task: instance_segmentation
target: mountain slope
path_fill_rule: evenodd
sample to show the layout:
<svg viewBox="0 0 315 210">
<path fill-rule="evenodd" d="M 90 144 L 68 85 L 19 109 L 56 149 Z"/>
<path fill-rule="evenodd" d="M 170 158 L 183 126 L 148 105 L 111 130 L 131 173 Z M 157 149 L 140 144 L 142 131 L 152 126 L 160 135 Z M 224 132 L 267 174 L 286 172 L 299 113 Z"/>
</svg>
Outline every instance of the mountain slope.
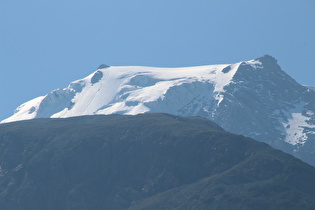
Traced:
<svg viewBox="0 0 315 210">
<path fill-rule="evenodd" d="M 228 65 L 221 65 L 183 68 L 164 68 L 142 67 L 106 67 L 97 71 L 85 78 L 71 83 L 68 88 L 56 90 L 43 97 L 39 97 L 18 107 L 13 116 L 3 121 L 4 122 L 45 117 L 66 117 L 96 114 L 111 114 L 115 113 L 132 114 L 136 114 L 151 111 L 162 111 L 166 112 L 170 109 L 177 111 L 192 100 L 201 90 L 204 95 L 211 95 L 212 91 L 218 92 L 222 92 L 225 85 L 229 84 L 238 67 L 239 64 L 235 64 L 232 70 L 225 73 L 221 71 Z M 166 102 L 168 99 L 167 95 L 174 96 L 184 104 L 179 104 L 172 101 Z M 188 99 L 182 98 L 184 93 Z"/>
<path fill-rule="evenodd" d="M 294 155 L 311 164 L 315 165 L 315 105 L 315 91 L 299 84 L 282 70 L 273 57 L 266 55 L 254 60 L 228 65 L 216 65 L 180 68 L 126 67 L 111 67 L 103 65 L 94 73 L 83 79 L 73 82 L 66 89 L 59 89 L 25 103 L 18 107 L 14 115 L 1 122 L 7 122 L 27 119 L 51 117 L 55 118 L 99 114 L 136 114 L 148 112 L 157 112 L 168 113 L 183 116 L 202 116 L 215 122 L 230 132 L 244 135 L 269 144 L 277 148 Z"/>
<path fill-rule="evenodd" d="M 212 122 L 199 118 L 186 118 L 164 114 L 143 114 L 145 115 L 127 116 L 114 115 L 104 116 L 89 116 L 61 119 L 38 119 L 5 124 L 0 125 L 0 161 L 1 165 L 0 180 L 0 203 L 2 208 L 7 210 L 50 209 L 140 209 L 179 209 L 183 207 L 190 209 L 234 209 L 239 207 L 245 209 L 312 209 L 315 204 L 315 193 L 314 168 L 291 156 L 273 149 L 265 144 L 257 142 L 245 137 L 228 133 Z"/>
</svg>

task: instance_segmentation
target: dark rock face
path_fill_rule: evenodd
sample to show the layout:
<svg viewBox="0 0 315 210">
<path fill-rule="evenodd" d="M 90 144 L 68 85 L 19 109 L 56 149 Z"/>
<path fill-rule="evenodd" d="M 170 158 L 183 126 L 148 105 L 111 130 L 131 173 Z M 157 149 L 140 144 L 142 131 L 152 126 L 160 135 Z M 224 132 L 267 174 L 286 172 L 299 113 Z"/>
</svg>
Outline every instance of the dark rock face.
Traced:
<svg viewBox="0 0 315 210">
<path fill-rule="evenodd" d="M 314 124 L 315 120 L 315 92 L 299 84 L 282 70 L 277 63 L 276 59 L 268 55 L 255 59 L 253 63 L 243 62 L 239 67 L 233 78 L 233 82 L 226 86 L 223 94 L 224 98 L 216 110 L 212 120 L 230 132 L 244 135 L 259 141 L 267 143 L 275 148 L 286 152 L 300 158 L 311 165 L 315 165 L 315 158 L 314 153 L 309 151 L 315 150 L 314 143 L 315 140 L 314 136 L 315 130 Z M 293 129 L 289 130 L 292 125 L 298 127 L 296 130 L 300 130 L 300 133 L 293 133 Z M 290 142 L 290 135 L 296 135 L 295 142 Z M 295 113 L 299 114 L 300 118 L 294 116 Z M 307 119 L 305 122 L 300 120 L 302 118 Z M 286 125 L 290 121 L 291 125 Z"/>
<path fill-rule="evenodd" d="M 229 66 L 225 67 L 222 71 L 223 73 L 227 73 L 230 72 L 231 68 L 232 70 L 231 66 Z"/>
<path fill-rule="evenodd" d="M 98 70 L 93 76 L 91 79 L 91 83 L 94 84 L 98 82 L 102 79 L 103 75 L 103 72 Z"/>
<path fill-rule="evenodd" d="M 101 116 L 88 116 L 64 119 L 38 119 L 0 125 L 0 207 L 9 210 L 48 209 L 145 209 L 312 209 L 315 204 L 315 169 L 295 158 L 282 152 L 275 150 L 263 143 L 256 142 L 248 138 L 228 133 L 214 123 L 201 118 L 186 118 L 163 114 L 146 114 L 134 116 L 121 116 L 117 115 Z"/>
<path fill-rule="evenodd" d="M 111 66 L 104 64 L 103 64 L 99 65 L 100 66 L 96 69 L 102 69 L 109 68 Z"/>
</svg>

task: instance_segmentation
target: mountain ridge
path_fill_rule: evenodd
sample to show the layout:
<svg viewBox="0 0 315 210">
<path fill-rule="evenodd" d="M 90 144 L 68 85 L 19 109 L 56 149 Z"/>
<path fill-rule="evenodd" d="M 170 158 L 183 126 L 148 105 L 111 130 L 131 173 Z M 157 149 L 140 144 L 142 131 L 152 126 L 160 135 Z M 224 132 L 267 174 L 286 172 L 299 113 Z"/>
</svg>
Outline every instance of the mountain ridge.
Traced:
<svg viewBox="0 0 315 210">
<path fill-rule="evenodd" d="M 181 116 L 200 116 L 215 122 L 229 132 L 241 134 L 269 144 L 274 147 L 294 155 L 315 166 L 315 154 L 311 151 L 315 149 L 315 100 L 315 91 L 299 84 L 280 68 L 276 59 L 268 55 L 256 59 L 232 64 L 212 65 L 192 67 L 168 68 L 145 67 L 137 66 L 113 67 L 106 65 L 101 66 L 98 70 L 83 79 L 72 82 L 67 88 L 55 90 L 48 94 L 34 99 L 19 106 L 14 115 L 2 121 L 2 123 L 19 120 L 37 118 L 55 118 L 85 115 L 110 114 L 121 114 L 134 115 L 147 112 L 175 114 Z"/>
<path fill-rule="evenodd" d="M 0 206 L 6 210 L 59 209 L 74 209 L 78 210 L 93 209 L 220 209 L 310 209 L 314 208 L 315 184 L 315 168 L 289 155 L 274 149 L 264 143 L 258 142 L 246 137 L 226 132 L 215 123 L 199 117 L 181 117 L 168 114 L 147 113 L 138 115 L 100 115 L 60 118 L 34 119 L 2 124 L 0 126 Z"/>
</svg>

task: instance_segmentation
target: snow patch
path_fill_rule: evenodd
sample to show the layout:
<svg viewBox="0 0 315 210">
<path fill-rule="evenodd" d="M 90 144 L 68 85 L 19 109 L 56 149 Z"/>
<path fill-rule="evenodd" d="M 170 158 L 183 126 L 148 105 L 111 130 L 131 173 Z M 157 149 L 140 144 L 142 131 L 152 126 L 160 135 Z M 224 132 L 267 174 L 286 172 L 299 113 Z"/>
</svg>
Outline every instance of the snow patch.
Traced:
<svg viewBox="0 0 315 210">
<path fill-rule="evenodd" d="M 14 121 L 25 120 L 32 119 L 36 117 L 39 106 L 42 101 L 45 97 L 46 96 L 40 96 L 25 103 L 21 105 L 14 111 L 14 115 L 0 122 L 2 123 L 6 123 Z"/>
<path fill-rule="evenodd" d="M 284 122 L 282 122 L 286 135 L 285 141 L 292 145 L 301 144 L 303 145 L 307 140 L 308 138 L 308 134 L 315 134 L 315 131 L 312 131 L 312 129 L 315 129 L 315 125 L 310 124 L 309 122 L 314 114 L 313 112 L 309 111 L 306 112 L 306 116 L 302 114 L 303 112 L 304 103 L 300 103 L 295 109 L 291 110 L 291 112 L 287 113 L 287 120 Z"/>
<path fill-rule="evenodd" d="M 249 65 L 254 68 L 256 69 L 259 68 L 263 68 L 263 66 L 261 62 L 257 60 L 252 60 L 244 62 L 248 65 Z"/>
</svg>

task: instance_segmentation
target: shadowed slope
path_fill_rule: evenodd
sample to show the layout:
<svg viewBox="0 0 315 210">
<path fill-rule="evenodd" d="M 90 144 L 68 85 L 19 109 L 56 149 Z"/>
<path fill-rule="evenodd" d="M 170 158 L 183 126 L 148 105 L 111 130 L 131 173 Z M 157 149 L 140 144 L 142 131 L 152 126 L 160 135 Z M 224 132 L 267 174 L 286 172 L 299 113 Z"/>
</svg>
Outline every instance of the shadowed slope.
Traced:
<svg viewBox="0 0 315 210">
<path fill-rule="evenodd" d="M 315 188 L 315 169 L 291 156 L 275 150 L 263 143 L 259 143 L 245 137 L 228 133 L 214 123 L 201 118 L 186 118 L 165 114 L 145 114 L 133 116 L 110 115 L 106 116 L 89 116 L 61 119 L 37 119 L 0 125 L 0 161 L 1 165 L 0 180 L 0 204 L 5 209 L 48 209 L 142 209 L 174 209 L 178 208 L 199 209 L 230 209 L 234 207 L 248 209 L 284 208 L 289 209 L 310 209 L 314 206 Z"/>
</svg>

